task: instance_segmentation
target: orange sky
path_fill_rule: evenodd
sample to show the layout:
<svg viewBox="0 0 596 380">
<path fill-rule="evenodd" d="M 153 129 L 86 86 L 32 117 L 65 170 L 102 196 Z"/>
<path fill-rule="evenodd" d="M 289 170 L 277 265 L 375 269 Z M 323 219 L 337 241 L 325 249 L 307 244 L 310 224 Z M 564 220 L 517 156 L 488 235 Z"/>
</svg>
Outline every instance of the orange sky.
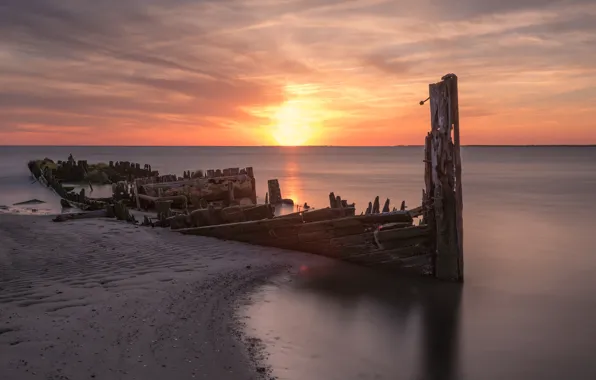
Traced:
<svg viewBox="0 0 596 380">
<path fill-rule="evenodd" d="M 417 103 L 428 96 L 428 85 L 450 71 L 459 75 L 462 140 L 463 144 L 596 144 L 596 3 L 591 0 L 460 0 L 456 1 L 314 0 L 103 0 L 5 0 L 0 13 L 0 145 L 264 145 L 279 144 L 344 145 L 386 145 L 421 144 L 429 125 L 429 108 Z"/>
</svg>

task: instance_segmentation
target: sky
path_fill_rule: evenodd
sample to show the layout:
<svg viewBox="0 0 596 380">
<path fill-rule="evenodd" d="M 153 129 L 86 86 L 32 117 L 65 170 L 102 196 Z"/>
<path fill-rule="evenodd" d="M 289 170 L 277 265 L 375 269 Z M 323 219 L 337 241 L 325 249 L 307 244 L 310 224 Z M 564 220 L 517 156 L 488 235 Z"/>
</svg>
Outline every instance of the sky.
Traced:
<svg viewBox="0 0 596 380">
<path fill-rule="evenodd" d="M 596 0 L 393 0 L 17 0 L 0 0 L 0 145 L 421 145 L 430 126 L 430 110 L 418 102 L 428 97 L 428 83 L 438 82 L 445 73 L 458 74 L 462 144 L 596 144 Z"/>
</svg>

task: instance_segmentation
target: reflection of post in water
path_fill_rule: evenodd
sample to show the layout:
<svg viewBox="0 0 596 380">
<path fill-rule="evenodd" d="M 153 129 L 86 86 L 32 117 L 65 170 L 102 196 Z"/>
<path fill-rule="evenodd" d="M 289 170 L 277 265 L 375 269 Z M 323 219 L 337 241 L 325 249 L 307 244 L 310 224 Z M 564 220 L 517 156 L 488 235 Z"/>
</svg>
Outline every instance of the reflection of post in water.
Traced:
<svg viewBox="0 0 596 380">
<path fill-rule="evenodd" d="M 460 305 L 462 285 L 458 284 L 440 284 L 434 286 L 422 295 L 422 333 L 420 369 L 420 375 L 416 379 L 433 380 L 454 380 L 459 378 L 459 369 L 460 333 L 459 329 L 460 317 Z"/>
</svg>

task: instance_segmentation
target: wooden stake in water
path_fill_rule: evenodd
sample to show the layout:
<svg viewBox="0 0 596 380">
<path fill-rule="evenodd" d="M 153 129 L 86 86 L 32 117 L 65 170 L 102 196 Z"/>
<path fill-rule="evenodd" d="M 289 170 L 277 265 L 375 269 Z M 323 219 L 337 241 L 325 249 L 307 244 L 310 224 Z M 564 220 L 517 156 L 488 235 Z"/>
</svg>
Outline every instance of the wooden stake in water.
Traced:
<svg viewBox="0 0 596 380">
<path fill-rule="evenodd" d="M 390 210 L 390 200 L 391 199 L 387 198 L 384 204 L 382 211 L 383 213 L 391 211 Z"/>
<path fill-rule="evenodd" d="M 461 168 L 458 107 L 457 84 L 457 77 L 453 74 L 448 74 L 442 78 L 441 82 L 429 85 L 431 120 L 431 131 L 426 141 L 425 152 L 426 171 L 425 175 L 427 203 L 429 218 L 429 227 L 434 229 L 433 233 L 435 254 L 434 267 L 435 276 L 440 279 L 449 280 L 463 281 L 463 222 L 462 213 L 463 207 L 461 187 Z"/>
</svg>

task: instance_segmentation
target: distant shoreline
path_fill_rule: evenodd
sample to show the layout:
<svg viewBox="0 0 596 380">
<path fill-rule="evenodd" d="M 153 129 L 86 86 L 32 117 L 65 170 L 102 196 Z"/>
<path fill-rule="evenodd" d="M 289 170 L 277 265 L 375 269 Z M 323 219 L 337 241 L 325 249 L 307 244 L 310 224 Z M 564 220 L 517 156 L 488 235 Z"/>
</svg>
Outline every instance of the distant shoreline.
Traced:
<svg viewBox="0 0 596 380">
<path fill-rule="evenodd" d="M 354 146 L 332 145 L 314 145 L 292 146 L 265 145 L 243 146 L 238 146 L 192 145 L 168 145 L 164 146 L 154 145 L 0 145 L 0 147 L 21 147 L 25 148 L 42 147 L 69 148 L 77 148 L 94 147 L 92 148 L 105 147 L 134 148 L 384 148 L 407 147 L 423 147 L 423 145 L 397 145 L 375 146 Z M 473 144 L 469 145 L 462 145 L 462 147 L 470 147 L 491 148 L 495 147 L 510 148 L 526 148 L 565 147 L 577 148 L 596 147 L 596 144 L 575 145 L 571 144 L 549 145 L 484 145 Z"/>
</svg>

